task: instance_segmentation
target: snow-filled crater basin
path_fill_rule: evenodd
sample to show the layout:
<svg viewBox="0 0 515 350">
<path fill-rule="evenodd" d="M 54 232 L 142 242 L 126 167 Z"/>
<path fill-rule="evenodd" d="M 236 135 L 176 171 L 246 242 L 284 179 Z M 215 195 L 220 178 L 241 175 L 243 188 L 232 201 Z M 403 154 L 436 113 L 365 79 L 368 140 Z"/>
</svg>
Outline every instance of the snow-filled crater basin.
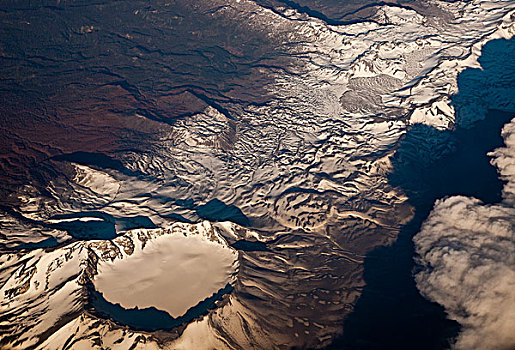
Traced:
<svg viewBox="0 0 515 350">
<path fill-rule="evenodd" d="M 95 250 L 100 250 L 97 272 L 93 282 L 96 290 L 102 294 L 104 299 L 113 304 L 117 304 L 126 309 L 137 309 L 155 308 L 166 312 L 175 318 L 182 316 L 190 309 L 235 281 L 238 265 L 238 253 L 222 238 L 208 221 L 197 224 L 176 223 L 167 229 L 141 230 L 134 230 L 114 240 L 108 245 L 98 245 Z"/>
</svg>

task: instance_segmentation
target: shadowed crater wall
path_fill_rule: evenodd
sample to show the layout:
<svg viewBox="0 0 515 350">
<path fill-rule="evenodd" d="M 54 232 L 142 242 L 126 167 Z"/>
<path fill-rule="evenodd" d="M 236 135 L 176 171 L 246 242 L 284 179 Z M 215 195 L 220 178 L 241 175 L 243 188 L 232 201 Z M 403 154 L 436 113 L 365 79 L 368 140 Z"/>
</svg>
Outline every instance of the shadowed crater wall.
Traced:
<svg viewBox="0 0 515 350">
<path fill-rule="evenodd" d="M 159 310 L 154 307 L 138 309 L 140 308 L 127 309 L 118 304 L 114 304 L 105 299 L 101 293 L 94 290 L 94 286 L 88 285 L 89 295 L 87 308 L 89 312 L 104 318 L 109 318 L 119 324 L 128 326 L 135 330 L 152 331 L 174 328 L 190 322 L 208 313 L 207 311 L 216 307 L 216 302 L 221 299 L 224 295 L 229 294 L 234 288 L 229 284 L 212 295 L 191 308 L 182 316 L 175 318 L 171 316 L 165 311 Z"/>
</svg>

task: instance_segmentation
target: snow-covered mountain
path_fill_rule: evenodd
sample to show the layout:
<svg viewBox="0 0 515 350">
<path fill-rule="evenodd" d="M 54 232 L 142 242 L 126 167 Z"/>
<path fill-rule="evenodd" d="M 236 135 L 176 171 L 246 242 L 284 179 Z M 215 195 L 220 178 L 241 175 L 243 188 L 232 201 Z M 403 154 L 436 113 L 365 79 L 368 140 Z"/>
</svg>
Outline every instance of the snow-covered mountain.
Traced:
<svg viewBox="0 0 515 350">
<path fill-rule="evenodd" d="M 70 47 L 85 45 L 89 50 L 77 49 L 80 69 L 66 57 L 55 55 L 47 43 L 39 56 L 24 47 L 29 62 L 45 61 L 109 76 L 110 81 L 90 82 L 59 72 L 61 78 L 72 81 L 53 95 L 57 120 L 50 123 L 68 126 L 71 137 L 57 136 L 44 146 L 35 134 L 31 147 L 16 146 L 36 163 L 10 191 L 0 210 L 0 263 L 0 343 L 4 348 L 217 349 L 261 349 L 327 346 L 342 330 L 343 319 L 351 312 L 364 287 L 363 270 L 364 256 L 376 247 L 394 242 L 401 226 L 414 215 L 405 193 L 388 182 L 396 147 L 412 124 L 423 124 L 442 130 L 484 118 L 484 105 L 471 96 L 465 120 L 459 120 L 450 96 L 459 93 L 458 76 L 467 67 L 478 68 L 482 45 L 496 38 L 510 39 L 515 32 L 515 2 L 506 0 L 442 1 L 373 4 L 366 7 L 367 15 L 354 20 L 336 22 L 284 4 L 242 0 L 168 4 L 164 1 L 94 4 L 85 6 L 91 13 L 72 24 L 58 13 L 78 11 L 71 0 L 39 9 L 74 30 L 62 32 Z M 162 327 L 132 325 L 127 319 L 163 317 Z M 229 39 L 219 43 L 209 38 L 211 26 L 223 28 Z M 134 28 L 106 15 L 134 16 Z M 74 95 L 77 85 L 87 91 L 88 84 L 96 84 L 91 96 Z M 99 129 L 120 149 L 110 149 L 100 141 Z M 175 6 L 184 6 L 199 18 L 181 16 Z M 183 24 L 189 41 L 174 43 Z M 76 96 L 83 98 L 80 112 L 72 118 Z M 88 152 L 79 146 L 90 142 L 99 148 L 98 153 Z M 198 40 L 211 49 L 199 52 L 191 40 Z M 0 47 L 2 57 L 14 57 L 13 49 Z M 172 83 L 170 76 L 180 71 L 185 76 Z M 111 50 L 125 53 L 112 61 Z M 503 108 L 514 111 L 513 100 Z M 88 117 L 88 110 L 99 118 Z"/>
</svg>

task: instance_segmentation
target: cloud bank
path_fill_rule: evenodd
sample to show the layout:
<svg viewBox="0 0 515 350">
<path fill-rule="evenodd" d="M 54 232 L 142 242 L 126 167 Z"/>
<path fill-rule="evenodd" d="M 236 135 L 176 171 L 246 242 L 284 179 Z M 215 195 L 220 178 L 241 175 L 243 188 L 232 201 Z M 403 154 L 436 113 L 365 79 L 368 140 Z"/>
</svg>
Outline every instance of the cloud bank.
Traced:
<svg viewBox="0 0 515 350">
<path fill-rule="evenodd" d="M 507 182 L 503 190 L 503 202 L 495 205 L 486 205 L 477 199 L 457 196 L 437 201 L 433 210 L 421 230 L 414 238 L 416 250 L 420 257 L 419 262 L 423 268 L 415 277 L 419 289 L 424 296 L 444 306 L 450 318 L 462 324 L 462 330 L 454 345 L 456 349 L 515 349 L 515 118 L 504 127 L 502 134 L 507 146 L 491 152 L 492 162 L 498 169 L 501 179 Z"/>
</svg>

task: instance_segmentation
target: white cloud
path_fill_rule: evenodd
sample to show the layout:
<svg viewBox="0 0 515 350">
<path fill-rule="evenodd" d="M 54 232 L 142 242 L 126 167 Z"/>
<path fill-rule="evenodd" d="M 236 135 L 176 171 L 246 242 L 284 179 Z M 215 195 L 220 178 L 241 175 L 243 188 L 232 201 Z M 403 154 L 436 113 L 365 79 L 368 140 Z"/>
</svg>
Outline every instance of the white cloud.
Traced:
<svg viewBox="0 0 515 350">
<path fill-rule="evenodd" d="M 431 214 L 414 239 L 416 250 L 420 257 L 419 263 L 425 268 L 414 277 L 420 290 L 424 296 L 444 306 L 450 318 L 459 322 L 463 327 L 455 345 L 456 349 L 515 349 L 515 119 L 505 126 L 502 133 L 507 147 L 501 148 L 489 154 L 494 157 L 491 163 L 498 167 L 502 179 L 508 182 L 503 191 L 503 203 L 487 206 L 477 199 L 457 196 L 437 201 Z"/>
<path fill-rule="evenodd" d="M 503 190 L 504 203 L 515 207 L 515 121 L 513 120 L 503 128 L 502 134 L 506 147 L 498 149 L 488 154 L 493 157 L 491 163 L 497 167 L 500 174 L 500 178 L 505 181 L 508 181 Z"/>
</svg>

